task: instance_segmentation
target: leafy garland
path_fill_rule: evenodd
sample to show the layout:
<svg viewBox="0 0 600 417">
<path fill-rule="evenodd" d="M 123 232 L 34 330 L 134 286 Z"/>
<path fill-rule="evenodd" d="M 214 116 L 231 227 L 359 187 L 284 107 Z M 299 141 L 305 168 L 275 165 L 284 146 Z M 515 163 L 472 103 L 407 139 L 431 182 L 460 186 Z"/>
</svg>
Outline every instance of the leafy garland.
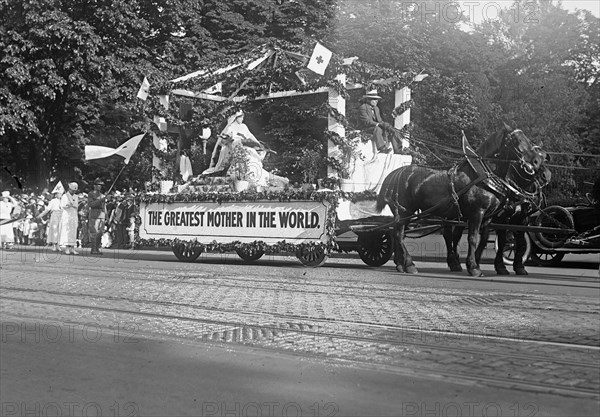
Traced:
<svg viewBox="0 0 600 417">
<path fill-rule="evenodd" d="M 282 241 L 272 244 L 267 244 L 258 240 L 251 243 L 242 243 L 238 241 L 229 243 L 221 243 L 214 241 L 209 244 L 203 244 L 196 240 L 190 241 L 179 239 L 140 239 L 139 234 L 139 228 L 141 224 L 141 216 L 136 216 L 136 247 L 164 247 L 182 244 L 189 248 L 199 249 L 203 252 L 215 252 L 219 253 L 230 252 L 237 250 L 250 251 L 262 250 L 266 253 L 293 253 L 299 250 L 313 250 L 318 247 L 325 249 L 327 253 L 338 249 L 336 241 L 336 212 L 340 198 L 354 202 L 376 199 L 377 194 L 372 191 L 366 191 L 358 193 L 343 192 L 339 190 L 331 191 L 308 191 L 297 189 L 289 189 L 284 191 L 274 192 L 220 192 L 165 194 L 156 194 L 150 193 L 140 195 L 135 203 L 140 208 L 142 203 L 160 203 L 195 202 L 211 202 L 220 203 L 224 202 L 289 201 L 319 201 L 328 203 L 326 226 L 326 242 L 314 242 L 298 244 Z"/>
<path fill-rule="evenodd" d="M 398 106 L 392 111 L 392 115 L 395 117 L 400 115 L 413 106 L 414 102 L 413 99 L 411 99 L 407 101 L 402 103 Z"/>
<path fill-rule="evenodd" d="M 335 54 L 331 59 L 324 76 L 319 76 L 306 69 L 306 63 L 314 45 L 307 44 L 298 46 L 281 41 L 275 41 L 270 44 L 256 49 L 246 56 L 230 56 L 213 62 L 198 70 L 206 72 L 201 76 L 174 83 L 166 79 L 151 79 L 148 99 L 142 104 L 148 123 L 140 129 L 153 132 L 158 136 L 164 138 L 173 148 L 174 138 L 167 132 L 161 132 L 154 123 L 148 122 L 156 116 L 163 117 L 169 126 L 196 131 L 208 126 L 214 131 L 231 115 L 241 108 L 231 100 L 206 103 L 202 106 L 194 99 L 172 95 L 173 89 L 182 89 L 192 91 L 203 91 L 218 83 L 224 86 L 223 96 L 231 99 L 236 96 L 245 96 L 247 100 L 252 100 L 271 91 L 295 90 L 300 92 L 316 90 L 323 87 L 332 88 L 345 98 L 349 96 L 346 86 L 335 79 L 338 74 L 346 74 L 348 79 L 370 88 L 376 85 L 381 92 L 391 91 L 409 84 L 416 73 L 383 68 L 366 62 L 356 61 L 349 65 L 344 65 L 342 59 Z M 179 106 L 171 104 L 166 110 L 160 102 L 159 95 L 168 95 L 177 105 L 186 102 L 194 108 L 193 120 L 184 121 L 180 119 Z M 263 57 L 267 50 L 275 51 L 265 62 L 250 73 L 246 71 L 248 62 Z M 328 113 L 343 121 L 344 126 L 348 126 L 346 119 L 326 103 Z M 171 152 L 154 152 L 164 162 L 171 157 Z M 218 69 L 228 67 L 239 64 L 239 68 L 220 74 Z M 166 173 L 153 178 L 174 179 L 172 173 Z M 342 163 L 330 160 L 332 167 L 337 170 L 342 167 Z M 344 141 L 352 141 L 351 137 Z M 352 148 L 351 143 L 346 144 Z"/>
</svg>

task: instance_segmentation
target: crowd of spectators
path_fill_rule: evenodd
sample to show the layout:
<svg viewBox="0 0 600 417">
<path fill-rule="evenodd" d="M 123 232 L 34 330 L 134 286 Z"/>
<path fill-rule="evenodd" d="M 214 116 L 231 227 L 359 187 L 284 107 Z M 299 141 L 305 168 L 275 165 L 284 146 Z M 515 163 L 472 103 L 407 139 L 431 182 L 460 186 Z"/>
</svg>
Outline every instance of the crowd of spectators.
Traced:
<svg viewBox="0 0 600 417">
<path fill-rule="evenodd" d="M 60 217 L 64 211 L 61 207 L 61 198 L 64 193 L 64 188 L 53 193 L 45 189 L 39 192 L 21 192 L 13 194 L 9 191 L 3 191 L 0 206 L 0 240 L 2 244 L 2 249 L 11 249 L 21 246 L 48 246 L 54 251 L 65 251 L 65 247 L 60 245 Z M 133 247 L 134 243 L 135 220 L 139 210 L 135 203 L 135 192 L 131 190 L 115 190 L 106 195 L 106 219 L 101 241 L 102 247 L 116 249 Z M 76 247 L 83 248 L 91 246 L 88 223 L 89 217 L 88 193 L 75 191 L 77 195 L 77 216 Z"/>
</svg>

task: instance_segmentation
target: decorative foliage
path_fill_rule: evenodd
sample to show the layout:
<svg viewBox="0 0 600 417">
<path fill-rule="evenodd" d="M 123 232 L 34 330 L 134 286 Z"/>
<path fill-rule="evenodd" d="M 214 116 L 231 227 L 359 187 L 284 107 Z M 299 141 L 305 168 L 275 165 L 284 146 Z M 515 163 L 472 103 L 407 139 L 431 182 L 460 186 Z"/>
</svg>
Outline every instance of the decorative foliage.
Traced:
<svg viewBox="0 0 600 417">
<path fill-rule="evenodd" d="M 323 160 L 320 149 L 302 149 L 301 154 L 298 160 L 297 165 L 298 168 L 302 173 L 304 183 L 312 184 L 316 183 Z"/>
<path fill-rule="evenodd" d="M 240 192 L 229 192 L 185 194 L 142 194 L 136 201 L 137 208 L 143 204 L 154 203 L 198 202 L 208 201 L 220 203 L 232 201 L 241 202 L 272 201 L 319 201 L 328 203 L 326 226 L 326 243 L 310 243 L 298 244 L 282 241 L 270 245 L 258 240 L 252 243 L 233 242 L 229 243 L 220 243 L 215 241 L 209 244 L 203 244 L 194 239 L 190 241 L 178 239 L 139 239 L 139 229 L 142 219 L 138 216 L 136 220 L 136 246 L 159 247 L 171 246 L 181 243 L 194 248 L 198 247 L 204 252 L 231 252 L 237 249 L 260 249 L 268 253 L 293 253 L 304 247 L 322 246 L 328 251 L 337 249 L 336 238 L 336 212 L 340 198 L 354 202 L 376 199 L 377 193 L 370 191 L 366 191 L 358 193 L 353 193 L 338 191 L 307 191 L 300 189 L 288 189 L 280 192 L 258 192 L 254 191 Z"/>
<path fill-rule="evenodd" d="M 279 192 L 259 192 L 253 191 L 180 194 L 165 195 L 161 194 L 143 194 L 139 199 L 139 206 L 144 203 L 204 202 L 208 201 L 220 203 L 233 201 L 242 202 L 271 201 L 319 201 L 328 203 L 327 219 L 325 225 L 327 241 L 323 244 L 328 251 L 335 248 L 335 233 L 336 211 L 339 199 L 343 195 L 339 192 L 313 192 L 297 189 L 289 189 Z M 154 239 L 144 240 L 139 238 L 139 225 L 138 227 L 136 244 L 142 246 L 172 246 L 180 242 L 199 247 L 206 251 L 215 251 L 219 252 L 230 251 L 248 244 L 237 242 L 226 244 L 215 242 L 207 246 L 196 241 L 189 242 L 177 239 Z M 294 252 L 302 246 L 282 241 L 274 245 L 267 245 L 262 242 L 256 242 L 248 245 L 263 245 L 260 247 L 271 253 L 286 252 Z M 141 219 L 137 222 L 141 224 Z"/>
<path fill-rule="evenodd" d="M 244 146 L 239 145 L 233 147 L 231 154 L 231 159 L 230 166 L 228 172 L 229 176 L 233 177 L 237 180 L 247 180 L 249 171 L 249 167 L 250 161 L 248 153 Z"/>
</svg>

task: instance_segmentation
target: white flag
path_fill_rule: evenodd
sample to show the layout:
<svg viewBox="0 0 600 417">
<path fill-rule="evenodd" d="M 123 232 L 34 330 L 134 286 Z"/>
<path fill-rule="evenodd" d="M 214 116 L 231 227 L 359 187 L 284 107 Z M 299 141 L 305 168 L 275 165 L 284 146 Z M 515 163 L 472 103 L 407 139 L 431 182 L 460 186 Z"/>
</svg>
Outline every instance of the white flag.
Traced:
<svg viewBox="0 0 600 417">
<path fill-rule="evenodd" d="M 216 84 L 203 91 L 204 93 L 209 94 L 222 93 L 222 82 L 220 82 Z"/>
<path fill-rule="evenodd" d="M 91 145 L 85 146 L 85 160 L 99 159 L 109 157 L 113 155 L 118 155 L 125 158 L 125 164 L 127 164 L 143 138 L 146 134 L 141 134 L 131 138 L 116 149 L 108 147 Z"/>
<path fill-rule="evenodd" d="M 128 163 L 131 157 L 136 150 L 139 144 L 145 135 L 145 133 L 131 138 L 116 149 L 115 154 L 122 156 L 125 160 L 125 164 L 129 164 Z"/>
<path fill-rule="evenodd" d="M 268 58 L 272 56 L 274 53 L 274 51 L 268 51 L 264 56 L 250 63 L 247 68 L 249 70 L 253 70 L 259 66 L 261 64 Z"/>
<path fill-rule="evenodd" d="M 144 77 L 144 79 L 137 94 L 137 98 L 144 100 L 148 99 L 147 98 L 149 93 L 149 89 L 150 85 L 146 77 Z"/>
<path fill-rule="evenodd" d="M 311 57 L 307 67 L 311 70 L 320 75 L 324 75 L 326 69 L 332 56 L 332 52 L 319 43 L 317 43 L 314 49 Z"/>
<path fill-rule="evenodd" d="M 160 104 L 162 104 L 165 109 L 168 110 L 169 106 L 169 95 L 158 95 L 159 100 Z"/>
<path fill-rule="evenodd" d="M 89 160 L 105 158 L 114 155 L 116 150 L 115 148 L 105 147 L 104 146 L 86 145 L 85 148 L 85 160 Z"/>
<path fill-rule="evenodd" d="M 414 79 L 414 82 L 419 82 L 423 80 L 424 79 L 429 76 L 429 74 L 425 74 L 419 73 L 421 74 L 416 75 Z"/>
<path fill-rule="evenodd" d="M 65 191 L 64 187 L 61 181 L 59 181 L 56 185 L 52 191 L 52 194 L 57 193 L 64 193 Z"/>
<path fill-rule="evenodd" d="M 344 58 L 342 63 L 344 66 L 351 65 L 356 61 L 358 60 L 358 57 L 354 56 L 355 57 Z"/>
<path fill-rule="evenodd" d="M 158 116 L 154 116 L 153 120 L 155 124 L 156 124 L 160 131 L 166 131 L 168 126 L 165 118 L 163 117 Z"/>
</svg>

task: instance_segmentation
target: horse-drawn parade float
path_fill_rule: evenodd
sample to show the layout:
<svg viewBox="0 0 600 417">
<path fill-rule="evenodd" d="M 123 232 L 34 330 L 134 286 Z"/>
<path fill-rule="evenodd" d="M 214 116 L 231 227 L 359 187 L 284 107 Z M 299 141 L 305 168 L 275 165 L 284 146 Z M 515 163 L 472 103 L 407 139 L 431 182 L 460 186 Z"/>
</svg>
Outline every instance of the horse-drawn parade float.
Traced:
<svg viewBox="0 0 600 417">
<path fill-rule="evenodd" d="M 310 56 L 276 47 L 262 47 L 256 53 L 218 69 L 204 69 L 173 80 L 150 84 L 146 78 L 139 92 L 155 147 L 153 189 L 139 196 L 138 246 L 171 247 L 179 261 L 193 262 L 204 252 L 235 252 L 246 261 L 256 261 L 265 254 L 293 253 L 304 266 L 321 266 L 333 251 L 356 251 L 368 266 L 381 266 L 393 257 L 398 272 L 418 273 L 404 240 L 406 236 L 418 237 L 442 230 L 448 251 L 447 261 L 451 270 L 461 270 L 457 246 L 465 226 L 468 233 L 467 269 L 471 276 L 482 276 L 479 264 L 491 228 L 495 229 L 498 241 L 495 267 L 498 274 L 507 274 L 505 263 L 514 261 L 516 274 L 527 274 L 521 263 L 534 251 L 539 260 L 570 242 L 572 251 L 599 252 L 597 209 L 586 226 L 576 225 L 568 211 L 554 207 L 545 208 L 542 190 L 550 179 L 547 151 L 536 145 L 518 128 L 505 123 L 475 149 L 463 133 L 461 149 L 410 137 L 411 88 L 428 76 L 422 73 L 399 73 L 363 64 L 356 58 L 340 59 L 318 43 Z M 260 101 L 287 100 L 312 95 L 322 100 L 320 119 L 328 119 L 324 134 L 326 171 L 315 169 L 313 161 L 299 162 L 307 183 L 298 185 L 264 168 L 264 158 L 275 152 L 264 141 L 258 140 L 244 122 L 244 109 Z M 383 122 L 378 110 L 366 110 L 358 127 L 347 122 L 346 101 L 351 91 L 359 91 L 366 103 L 385 94 L 394 98 L 393 125 Z M 415 144 L 439 148 L 458 156 L 451 168 L 439 170 L 413 165 L 412 148 Z M 200 141 L 207 164 L 200 175 L 192 175 L 185 142 Z M 578 249 L 571 246 L 584 235 L 586 240 Z M 177 151 L 168 153 L 169 141 Z M 537 244 L 532 252 L 530 235 Z M 176 169 L 166 169 L 169 163 Z"/>
</svg>

